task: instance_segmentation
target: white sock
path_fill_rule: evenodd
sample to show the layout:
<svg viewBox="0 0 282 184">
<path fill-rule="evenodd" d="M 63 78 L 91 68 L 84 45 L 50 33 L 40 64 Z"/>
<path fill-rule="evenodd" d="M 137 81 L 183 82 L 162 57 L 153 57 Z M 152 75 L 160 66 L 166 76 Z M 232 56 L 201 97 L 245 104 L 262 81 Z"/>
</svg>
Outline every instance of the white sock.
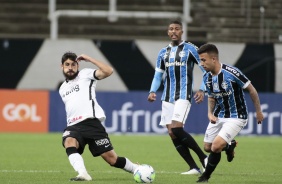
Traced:
<svg viewBox="0 0 282 184">
<path fill-rule="evenodd" d="M 68 156 L 70 163 L 74 169 L 76 171 L 80 174 L 85 173 L 87 173 L 87 170 L 86 170 L 82 156 L 78 153 L 74 153 L 70 155 L 69 154 L 69 158 Z"/>
<path fill-rule="evenodd" d="M 136 164 L 132 163 L 129 159 L 125 158 L 126 159 L 126 163 L 124 169 L 125 170 L 131 173 L 135 172 L 133 171 L 139 166 Z"/>
</svg>

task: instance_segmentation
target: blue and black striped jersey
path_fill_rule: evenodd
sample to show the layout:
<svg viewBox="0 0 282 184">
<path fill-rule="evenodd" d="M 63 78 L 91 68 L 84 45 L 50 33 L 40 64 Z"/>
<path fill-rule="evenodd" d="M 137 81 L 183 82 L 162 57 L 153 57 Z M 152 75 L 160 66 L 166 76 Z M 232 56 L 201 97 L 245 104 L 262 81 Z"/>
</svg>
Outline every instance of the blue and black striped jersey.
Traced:
<svg viewBox="0 0 282 184">
<path fill-rule="evenodd" d="M 250 81 L 238 68 L 234 67 L 224 64 L 223 64 L 220 72 L 218 75 L 214 76 L 209 72 L 205 74 L 203 78 L 209 97 L 215 98 L 216 104 L 214 112 L 214 116 L 221 118 L 233 118 L 248 119 L 248 112 L 243 89 L 247 87 L 250 83 Z"/>
<path fill-rule="evenodd" d="M 161 100 L 173 103 L 174 102 L 179 99 L 183 99 L 191 101 L 191 97 L 193 92 L 193 72 L 194 64 L 200 64 L 200 60 L 197 51 L 197 47 L 191 43 L 182 41 L 182 43 L 177 46 L 173 46 L 170 44 L 162 49 L 160 51 L 157 59 L 156 66 L 155 70 L 164 74 L 163 81 L 164 89 Z M 201 67 L 200 67 L 203 72 L 206 71 Z"/>
</svg>

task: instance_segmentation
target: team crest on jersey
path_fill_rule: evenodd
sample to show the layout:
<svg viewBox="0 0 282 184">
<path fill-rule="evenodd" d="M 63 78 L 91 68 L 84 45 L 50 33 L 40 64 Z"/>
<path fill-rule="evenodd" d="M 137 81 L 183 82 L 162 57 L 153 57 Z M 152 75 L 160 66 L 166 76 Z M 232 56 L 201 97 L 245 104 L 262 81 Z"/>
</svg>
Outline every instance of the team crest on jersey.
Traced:
<svg viewBox="0 0 282 184">
<path fill-rule="evenodd" d="M 214 91 L 215 90 L 219 90 L 219 87 L 218 83 L 214 83 L 213 86 Z"/>
<path fill-rule="evenodd" d="M 179 56 L 182 57 L 186 56 L 185 55 L 185 53 L 186 52 L 183 51 L 179 52 Z"/>
<path fill-rule="evenodd" d="M 171 52 L 170 54 L 170 58 L 175 58 L 175 52 Z"/>
<path fill-rule="evenodd" d="M 222 82 L 221 86 L 223 89 L 227 89 L 228 86 L 226 82 L 224 82 L 226 81 Z"/>
</svg>

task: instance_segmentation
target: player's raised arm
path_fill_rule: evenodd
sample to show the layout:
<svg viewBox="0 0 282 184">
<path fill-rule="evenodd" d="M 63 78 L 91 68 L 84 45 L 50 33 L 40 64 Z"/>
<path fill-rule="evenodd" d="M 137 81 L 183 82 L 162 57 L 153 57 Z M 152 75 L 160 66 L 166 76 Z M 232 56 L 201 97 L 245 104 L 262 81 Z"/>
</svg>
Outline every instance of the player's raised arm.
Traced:
<svg viewBox="0 0 282 184">
<path fill-rule="evenodd" d="M 98 70 L 96 70 L 95 75 L 94 77 L 99 79 L 103 79 L 109 76 L 113 73 L 113 68 L 110 66 L 89 56 L 84 54 L 81 54 L 83 55 L 78 56 L 76 60 L 78 62 L 82 61 L 80 60 L 85 60 L 86 62 L 90 62 L 97 66 L 98 68 Z"/>
</svg>

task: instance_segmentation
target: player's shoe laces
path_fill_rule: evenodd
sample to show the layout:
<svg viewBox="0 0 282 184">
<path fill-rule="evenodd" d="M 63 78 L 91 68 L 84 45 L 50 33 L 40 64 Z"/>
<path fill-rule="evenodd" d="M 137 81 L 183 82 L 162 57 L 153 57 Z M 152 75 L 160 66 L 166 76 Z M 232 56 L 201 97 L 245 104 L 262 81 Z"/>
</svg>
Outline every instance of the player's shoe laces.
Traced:
<svg viewBox="0 0 282 184">
<path fill-rule="evenodd" d="M 234 150 L 238 143 L 237 141 L 233 140 L 232 140 L 227 150 L 225 151 L 227 156 L 227 161 L 230 162 L 233 160 L 235 154 Z"/>
<path fill-rule="evenodd" d="M 192 169 L 191 169 L 186 172 L 182 172 L 181 174 L 186 175 L 196 175 L 201 174 L 201 173 L 200 169 L 194 168 Z"/>
<path fill-rule="evenodd" d="M 207 165 L 208 161 L 208 155 L 204 160 L 200 160 L 202 165 L 202 171 L 205 172 L 205 169 Z"/>
<path fill-rule="evenodd" d="M 205 175 L 205 173 L 203 173 L 198 179 L 196 182 L 199 183 L 208 183 L 208 179 L 211 177 Z"/>
<path fill-rule="evenodd" d="M 91 176 L 87 173 L 82 173 L 84 174 L 80 174 L 74 178 L 71 178 L 70 181 L 91 181 L 92 180 Z"/>
</svg>

